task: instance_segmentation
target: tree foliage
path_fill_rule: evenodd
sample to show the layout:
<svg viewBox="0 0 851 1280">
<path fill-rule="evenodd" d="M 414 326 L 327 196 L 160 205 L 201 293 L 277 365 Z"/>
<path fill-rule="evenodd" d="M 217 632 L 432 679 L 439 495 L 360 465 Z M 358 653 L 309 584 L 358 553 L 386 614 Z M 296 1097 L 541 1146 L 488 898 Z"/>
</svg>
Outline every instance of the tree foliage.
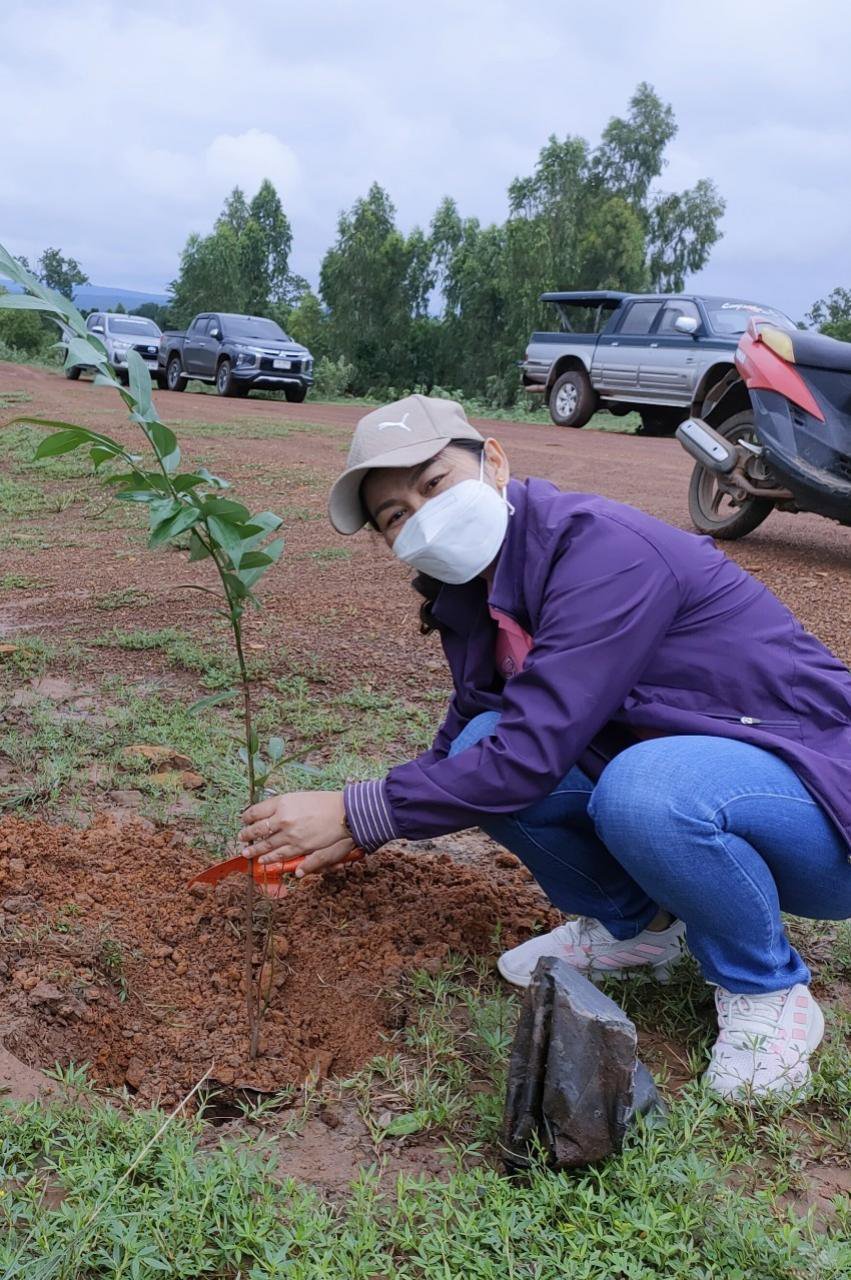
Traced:
<svg viewBox="0 0 851 1280">
<path fill-rule="evenodd" d="M 840 340 L 851 342 L 851 289 L 836 287 L 826 297 L 815 302 L 806 317 L 808 323 L 822 333 Z"/>
<path fill-rule="evenodd" d="M 704 178 L 688 191 L 662 192 L 656 186 L 665 166 L 665 151 L 677 132 L 674 113 L 644 82 L 632 96 L 625 116 L 610 119 L 596 148 L 581 136 L 549 137 L 531 173 L 515 179 L 508 188 L 508 217 L 504 223 L 487 226 L 462 215 L 453 199 L 446 197 L 436 210 L 427 235 L 416 227 L 407 238 L 398 228 L 389 194 L 376 185 L 339 219 L 337 241 L 322 263 L 320 290 L 328 314 L 323 320 L 328 353 L 353 365 L 353 390 L 420 385 L 450 387 L 500 403 L 511 402 L 519 388 L 515 364 L 533 329 L 551 325 L 553 316 L 540 301 L 541 292 L 559 289 L 681 290 L 687 275 L 702 268 L 717 238 L 724 205 L 713 183 Z"/>
<path fill-rule="evenodd" d="M 169 317 L 179 325 L 186 325 L 198 311 L 212 310 L 268 316 L 273 315 L 276 304 L 290 305 L 303 283 L 289 274 L 289 257 L 292 244 L 292 229 L 274 185 L 266 178 L 249 203 L 240 187 L 235 187 L 226 200 L 212 232 L 205 236 L 195 233 L 190 235 L 182 252 L 179 275 L 169 287 L 174 298 L 168 309 Z"/>
<path fill-rule="evenodd" d="M 46 248 L 41 255 L 35 268 L 31 268 L 26 258 L 22 256 L 17 260 L 38 282 L 68 299 L 72 299 L 74 286 L 89 283 L 89 278 L 74 258 L 63 256 L 60 250 L 53 248 Z"/>
</svg>

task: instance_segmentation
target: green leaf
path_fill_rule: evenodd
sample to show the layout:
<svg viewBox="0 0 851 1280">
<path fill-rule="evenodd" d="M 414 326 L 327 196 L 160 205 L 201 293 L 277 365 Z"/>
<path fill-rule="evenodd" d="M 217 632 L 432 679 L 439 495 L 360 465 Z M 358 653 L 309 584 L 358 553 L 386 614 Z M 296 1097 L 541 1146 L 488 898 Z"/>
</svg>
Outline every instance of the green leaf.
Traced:
<svg viewBox="0 0 851 1280">
<path fill-rule="evenodd" d="M 193 526 L 200 518 L 200 514 L 196 508 L 187 506 L 171 519 L 158 525 L 149 537 L 148 544 L 149 548 L 154 548 L 177 536 Z"/>
<path fill-rule="evenodd" d="M 256 754 L 259 748 L 259 740 L 257 731 L 253 726 L 249 733 L 248 742 L 248 749 L 251 754 Z"/>
<path fill-rule="evenodd" d="M 6 293 L 0 296 L 0 308 L 19 310 L 56 311 L 61 314 L 55 306 L 40 297 L 34 297 L 28 294 L 16 294 Z"/>
<path fill-rule="evenodd" d="M 268 750 L 270 758 L 276 765 L 282 758 L 284 754 L 285 746 L 284 740 L 278 737 L 271 737 L 268 742 Z"/>
<path fill-rule="evenodd" d="M 188 710 L 190 714 L 194 714 L 200 710 L 223 703 L 234 697 L 239 693 L 238 689 L 233 688 L 228 690 L 213 694 L 203 698 L 191 704 Z"/>
<path fill-rule="evenodd" d="M 68 340 L 65 367 L 83 364 L 95 366 L 99 371 L 105 373 L 109 373 L 109 364 L 107 356 L 101 344 L 85 338 L 74 336 Z"/>
<path fill-rule="evenodd" d="M 109 460 L 114 460 L 116 453 L 115 449 L 100 445 L 96 445 L 91 447 L 90 456 L 96 470 L 105 462 Z"/>
<path fill-rule="evenodd" d="M 252 551 L 243 555 L 239 571 L 239 577 L 247 588 L 251 589 L 266 572 L 270 564 L 277 562 L 282 552 L 284 545 L 283 539 L 278 539 L 264 547 L 261 552 Z M 250 557 L 262 555 L 269 563 L 253 568 L 248 564 Z"/>
<path fill-rule="evenodd" d="M 183 510 L 182 504 L 173 498 L 161 498 L 157 497 L 151 504 L 149 511 L 150 526 L 152 530 L 165 521 L 169 520 Z"/>
<path fill-rule="evenodd" d="M 202 509 L 206 515 L 222 516 L 238 522 L 248 522 L 251 514 L 246 506 L 231 500 L 217 497 L 204 497 L 202 504 Z"/>
<path fill-rule="evenodd" d="M 263 533 L 256 524 L 240 524 L 220 516 L 208 516 L 206 521 L 210 534 L 215 542 L 228 556 L 235 568 L 238 569 L 242 555 L 247 552 L 256 536 Z"/>
<path fill-rule="evenodd" d="M 187 493 L 200 484 L 205 483 L 205 478 L 198 473 L 183 473 L 172 477 L 172 486 L 177 493 Z"/>
<path fill-rule="evenodd" d="M 410 1112 L 395 1116 L 384 1129 L 383 1133 L 388 1136 L 404 1136 L 420 1132 L 428 1126 L 428 1117 L 424 1112 L 415 1110 Z"/>
<path fill-rule="evenodd" d="M 190 562 L 197 562 L 210 556 L 211 552 L 202 541 L 195 530 L 193 530 L 190 539 L 190 551 L 189 558 Z"/>
<path fill-rule="evenodd" d="M 249 595 L 249 590 L 234 573 L 225 572 L 223 575 L 223 581 L 229 596 L 233 599 L 238 600 L 243 600 Z"/>
<path fill-rule="evenodd" d="M 86 432 L 74 428 L 66 430 L 60 430 L 42 440 L 37 447 L 34 456 L 36 460 L 56 456 L 70 452 L 84 444 L 88 443 Z"/>
<path fill-rule="evenodd" d="M 226 489 L 231 487 L 230 482 L 210 472 L 208 468 L 200 466 L 197 470 L 197 474 L 201 476 L 203 480 L 217 488 L 222 489 Z"/>
<path fill-rule="evenodd" d="M 240 573 L 244 570 L 267 567 L 275 562 L 268 555 L 260 551 L 252 551 L 242 556 L 240 564 Z"/>
<path fill-rule="evenodd" d="M 180 459 L 180 452 L 174 432 L 157 420 L 149 425 L 148 432 L 149 436 L 160 459 L 165 469 L 170 472 L 176 469 Z"/>
<path fill-rule="evenodd" d="M 152 398 L 152 388 L 150 372 L 138 351 L 131 349 L 127 351 L 127 365 L 130 390 L 135 400 L 135 408 L 140 414 L 145 415 L 153 409 Z"/>
</svg>

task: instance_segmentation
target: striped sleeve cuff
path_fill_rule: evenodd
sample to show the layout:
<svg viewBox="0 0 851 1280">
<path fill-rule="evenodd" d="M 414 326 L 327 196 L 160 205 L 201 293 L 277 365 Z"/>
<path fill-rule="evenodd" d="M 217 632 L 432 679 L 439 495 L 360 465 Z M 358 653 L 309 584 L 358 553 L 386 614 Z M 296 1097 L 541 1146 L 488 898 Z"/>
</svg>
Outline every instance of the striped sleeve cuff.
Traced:
<svg viewBox="0 0 851 1280">
<path fill-rule="evenodd" d="M 385 782 L 380 779 L 346 784 L 344 791 L 344 805 L 348 827 L 357 845 L 367 853 L 372 852 L 398 836 L 397 830 L 387 800 Z"/>
</svg>

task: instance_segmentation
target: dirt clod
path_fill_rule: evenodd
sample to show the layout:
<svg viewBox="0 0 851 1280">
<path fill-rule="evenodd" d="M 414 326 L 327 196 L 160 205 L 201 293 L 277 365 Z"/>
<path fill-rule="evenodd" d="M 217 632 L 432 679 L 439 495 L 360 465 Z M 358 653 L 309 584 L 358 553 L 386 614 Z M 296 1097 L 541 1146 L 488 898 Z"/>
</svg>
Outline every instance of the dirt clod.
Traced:
<svg viewBox="0 0 851 1280">
<path fill-rule="evenodd" d="M 264 973 L 264 992 L 269 998 L 258 1060 L 249 1063 L 242 981 L 242 877 L 233 877 L 200 896 L 187 892 L 187 882 L 205 864 L 202 856 L 167 832 L 101 818 L 84 831 L 11 817 L 0 823 L 0 855 L 24 858 L 33 895 L 25 900 L 50 921 L 71 896 L 86 907 L 55 933 L 45 929 L 14 943 L 15 982 L 0 994 L 0 1023 L 15 1024 L 6 1046 L 31 1066 L 88 1062 L 94 1079 L 111 1086 L 130 1085 L 141 1101 L 174 1102 L 208 1070 L 219 1083 L 270 1091 L 314 1077 L 351 1073 L 376 1053 L 387 1052 L 387 1034 L 404 1023 L 404 1011 L 386 995 L 407 971 L 439 968 L 450 952 L 492 956 L 497 930 L 504 947 L 556 921 L 537 889 L 484 868 L 460 866 L 444 854 L 385 849 L 335 875 L 295 882 L 287 898 L 273 905 L 277 928 Z M 261 902 L 255 921 L 256 956 L 262 956 L 267 902 Z"/>
</svg>

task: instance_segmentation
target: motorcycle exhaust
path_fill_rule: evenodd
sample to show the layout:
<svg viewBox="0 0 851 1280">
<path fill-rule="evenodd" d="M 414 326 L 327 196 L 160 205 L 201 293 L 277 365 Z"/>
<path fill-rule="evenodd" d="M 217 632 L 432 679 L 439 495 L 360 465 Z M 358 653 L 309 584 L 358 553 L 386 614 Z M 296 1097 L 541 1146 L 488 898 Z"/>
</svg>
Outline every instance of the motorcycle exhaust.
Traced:
<svg viewBox="0 0 851 1280">
<path fill-rule="evenodd" d="M 698 462 L 710 471 L 725 474 L 732 472 L 738 461 L 737 447 L 701 419 L 693 417 L 681 423 L 676 430 L 676 437 L 688 453 Z"/>
</svg>

